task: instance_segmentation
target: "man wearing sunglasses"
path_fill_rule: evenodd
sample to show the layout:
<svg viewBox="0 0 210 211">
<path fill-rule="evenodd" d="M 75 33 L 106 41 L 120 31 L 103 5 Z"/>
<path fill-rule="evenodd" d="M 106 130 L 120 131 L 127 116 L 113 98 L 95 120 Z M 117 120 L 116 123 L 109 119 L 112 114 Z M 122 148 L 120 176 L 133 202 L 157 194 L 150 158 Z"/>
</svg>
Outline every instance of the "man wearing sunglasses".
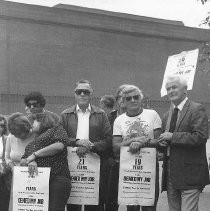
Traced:
<svg viewBox="0 0 210 211">
<path fill-rule="evenodd" d="M 90 82 L 87 80 L 81 80 L 76 83 L 75 94 L 75 98 L 76 104 L 62 112 L 61 117 L 61 123 L 66 131 L 69 137 L 69 146 L 77 146 L 77 155 L 82 156 L 88 153 L 92 152 L 96 153 L 100 156 L 101 160 L 101 171 L 100 180 L 99 201 L 99 205 L 85 205 L 85 211 L 99 211 L 103 210 L 104 197 L 103 194 L 105 191 L 103 190 L 105 178 L 103 177 L 104 173 L 103 169 L 104 169 L 103 163 L 107 158 L 111 149 L 111 143 L 112 139 L 111 128 L 107 117 L 104 111 L 97 107 L 91 104 L 91 99 L 93 92 Z M 68 205 L 67 210 L 70 211 L 80 211 L 82 206 L 78 205 Z"/>
<path fill-rule="evenodd" d="M 122 96 L 123 102 L 126 108 L 127 109 L 125 113 L 117 117 L 114 123 L 113 132 L 113 149 L 115 156 L 116 162 L 119 162 L 120 158 L 120 150 L 121 146 L 129 146 L 130 153 L 138 153 L 141 147 L 157 147 L 158 143 L 157 138 L 159 137 L 161 130 L 161 120 L 157 112 L 151 109 L 143 109 L 141 104 L 143 97 L 142 91 L 137 87 L 133 85 L 127 85 L 122 91 Z M 158 162 L 156 162 L 156 180 L 155 197 L 155 201 L 154 206 L 143 206 L 141 211 L 156 211 L 156 207 L 158 198 L 159 190 L 158 174 L 159 174 Z M 136 211 L 141 208 L 138 206 L 127 206 L 127 211 Z"/>
<path fill-rule="evenodd" d="M 39 92 L 33 91 L 35 92 L 31 92 L 25 96 L 24 101 L 24 102 L 26 106 L 25 110 L 27 115 L 33 114 L 36 119 L 38 120 L 44 116 L 42 115 L 48 115 L 52 117 L 57 122 L 59 122 L 59 116 L 55 113 L 52 112 L 45 109 L 46 101 L 43 95 Z"/>
</svg>

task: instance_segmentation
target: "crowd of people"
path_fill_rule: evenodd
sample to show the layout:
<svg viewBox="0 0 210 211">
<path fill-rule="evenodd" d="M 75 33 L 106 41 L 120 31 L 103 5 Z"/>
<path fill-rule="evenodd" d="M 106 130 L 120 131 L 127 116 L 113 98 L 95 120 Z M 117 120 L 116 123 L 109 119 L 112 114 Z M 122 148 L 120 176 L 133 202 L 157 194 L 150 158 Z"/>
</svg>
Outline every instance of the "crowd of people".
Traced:
<svg viewBox="0 0 210 211">
<path fill-rule="evenodd" d="M 67 147 L 77 147 L 76 152 L 79 157 L 89 153 L 97 153 L 100 157 L 100 168 L 99 201 L 98 205 L 84 205 L 84 211 L 117 211 L 119 207 L 118 198 L 120 150 L 123 145 L 129 147 L 129 152 L 133 154 L 139 153 L 141 148 L 156 148 L 156 161 L 155 196 L 154 205 L 141 207 L 142 211 L 156 211 L 159 194 L 159 166 L 158 162 L 161 154 L 163 161 L 163 175 L 161 187 L 162 191 L 167 191 L 169 211 L 198 211 L 198 201 L 203 188 L 210 183 L 208 167 L 206 156 L 206 142 L 208 138 L 208 118 L 204 108 L 201 104 L 189 100 L 187 96 L 187 82 L 182 76 L 168 76 L 165 87 L 171 106 L 161 119 L 155 110 L 143 107 L 144 94 L 137 85 L 123 84 L 116 91 L 116 96 L 110 95 L 101 96 L 99 108 L 92 104 L 93 88 L 89 80 L 81 80 L 77 82 L 74 90 L 75 104 L 62 112 L 60 116 L 45 109 L 46 101 L 43 95 L 39 92 L 32 92 L 25 96 L 24 100 L 26 114 L 17 112 L 12 114 L 7 118 L 0 114 L 0 211 L 12 211 L 13 194 L 12 189 L 13 179 L 12 175 L 14 166 L 28 166 L 28 171 L 31 176 L 37 174 L 39 167 L 50 167 L 49 194 L 49 211 L 64 211 L 66 206 L 67 211 L 81 211 L 81 205 L 67 204 L 71 189 L 71 173 L 68 166 Z M 140 205 L 127 205 L 127 211 L 140 211 Z"/>
</svg>

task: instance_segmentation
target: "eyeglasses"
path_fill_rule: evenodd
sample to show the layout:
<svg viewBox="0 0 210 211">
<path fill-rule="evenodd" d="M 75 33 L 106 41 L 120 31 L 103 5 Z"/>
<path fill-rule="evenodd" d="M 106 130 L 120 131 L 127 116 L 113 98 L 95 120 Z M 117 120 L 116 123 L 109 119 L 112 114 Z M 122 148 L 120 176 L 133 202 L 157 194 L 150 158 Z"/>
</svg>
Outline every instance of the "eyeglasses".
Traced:
<svg viewBox="0 0 210 211">
<path fill-rule="evenodd" d="M 76 91 L 75 89 L 75 93 L 78 95 L 81 95 L 83 93 L 85 95 L 90 95 L 91 92 L 89 90 L 83 89 L 77 89 Z"/>
<path fill-rule="evenodd" d="M 129 102 L 133 99 L 135 100 L 139 100 L 140 95 L 133 95 L 135 96 L 131 96 L 125 97 L 125 99 L 128 103 Z"/>
<path fill-rule="evenodd" d="M 34 103 L 29 103 L 28 102 L 27 107 L 31 108 L 32 105 L 35 109 L 36 108 L 40 106 L 40 104 L 36 102 Z"/>
</svg>

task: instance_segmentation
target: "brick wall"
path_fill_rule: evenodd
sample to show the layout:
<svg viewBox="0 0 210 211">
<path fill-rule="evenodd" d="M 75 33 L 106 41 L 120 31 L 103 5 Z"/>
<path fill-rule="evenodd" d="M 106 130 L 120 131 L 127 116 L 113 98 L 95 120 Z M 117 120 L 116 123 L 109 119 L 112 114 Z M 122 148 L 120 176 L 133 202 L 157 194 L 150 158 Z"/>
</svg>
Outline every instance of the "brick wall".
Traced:
<svg viewBox="0 0 210 211">
<path fill-rule="evenodd" d="M 2 94 L 0 104 L 0 113 L 9 113 L 17 110 L 21 111 L 24 107 L 22 100 L 24 95 L 30 91 L 39 90 L 46 96 L 51 97 L 53 102 L 48 104 L 50 109 L 58 113 L 68 105 L 73 103 L 73 91 L 75 86 L 75 82 L 82 78 L 90 80 L 93 84 L 96 103 L 100 96 L 106 94 L 114 94 L 117 87 L 122 84 L 129 83 L 137 85 L 147 94 L 157 110 L 162 113 L 167 104 L 158 102 L 166 102 L 166 98 L 160 99 L 160 90 L 168 56 L 179 53 L 184 50 L 191 50 L 196 48 L 209 39 L 210 32 L 207 30 L 188 28 L 175 22 L 163 21 L 157 19 L 143 18 L 136 16 L 71 7 L 67 9 L 61 8 L 51 8 L 6 2 L 0 4 L 0 93 Z M 209 93 L 209 76 L 198 70 L 195 76 L 194 87 L 189 96 L 196 101 L 204 102 L 209 111 L 210 96 Z M 63 99 L 68 98 L 68 102 Z"/>
</svg>

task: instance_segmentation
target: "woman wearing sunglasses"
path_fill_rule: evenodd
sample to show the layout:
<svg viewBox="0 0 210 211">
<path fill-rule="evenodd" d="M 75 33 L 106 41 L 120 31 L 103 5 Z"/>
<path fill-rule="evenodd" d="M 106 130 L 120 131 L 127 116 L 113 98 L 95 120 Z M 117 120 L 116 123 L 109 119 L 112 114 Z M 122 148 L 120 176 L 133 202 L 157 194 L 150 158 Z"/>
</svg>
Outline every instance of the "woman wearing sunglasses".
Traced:
<svg viewBox="0 0 210 211">
<path fill-rule="evenodd" d="M 36 119 L 42 118 L 43 114 L 50 116 L 57 122 L 59 121 L 59 118 L 57 114 L 52 112 L 45 109 L 44 109 L 46 104 L 46 100 L 42 94 L 42 93 L 34 91 L 26 95 L 24 99 L 24 102 L 26 106 L 26 114 L 28 115 L 32 114 L 34 115 Z"/>
</svg>

